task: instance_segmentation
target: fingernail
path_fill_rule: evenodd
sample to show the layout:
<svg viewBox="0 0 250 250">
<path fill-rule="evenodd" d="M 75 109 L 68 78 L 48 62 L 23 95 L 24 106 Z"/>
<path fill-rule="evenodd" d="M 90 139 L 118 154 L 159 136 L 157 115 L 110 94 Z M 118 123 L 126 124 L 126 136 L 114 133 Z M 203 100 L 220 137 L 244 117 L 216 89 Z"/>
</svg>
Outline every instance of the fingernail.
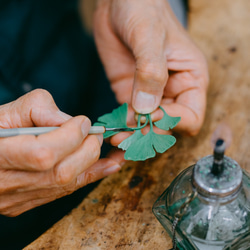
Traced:
<svg viewBox="0 0 250 250">
<path fill-rule="evenodd" d="M 86 136 L 87 135 L 90 128 L 91 124 L 90 120 L 87 118 L 86 117 L 81 125 L 81 129 L 84 136 Z"/>
<path fill-rule="evenodd" d="M 136 96 L 136 98 L 134 104 L 134 108 L 136 111 L 137 112 L 143 114 L 151 113 L 154 109 L 155 108 L 156 96 L 149 94 L 145 92 L 139 91 Z"/>
<path fill-rule="evenodd" d="M 114 165 L 110 167 L 105 169 L 103 172 L 103 175 L 106 176 L 107 176 L 114 173 L 118 172 L 121 168 L 121 166 L 119 165 Z"/>
<path fill-rule="evenodd" d="M 58 113 L 66 122 L 68 120 L 73 117 L 59 110 Z"/>
<path fill-rule="evenodd" d="M 140 121 L 143 125 L 146 121 L 146 116 L 141 116 Z M 138 121 L 138 116 L 139 116 L 136 112 L 135 116 L 134 116 L 136 121 Z"/>
</svg>

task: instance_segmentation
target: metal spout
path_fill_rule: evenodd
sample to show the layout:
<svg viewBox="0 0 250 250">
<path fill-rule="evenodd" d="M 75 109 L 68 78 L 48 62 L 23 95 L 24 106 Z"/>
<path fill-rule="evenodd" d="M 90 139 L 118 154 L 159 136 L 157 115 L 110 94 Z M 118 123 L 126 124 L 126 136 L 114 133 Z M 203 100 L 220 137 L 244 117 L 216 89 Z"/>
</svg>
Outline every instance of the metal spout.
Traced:
<svg viewBox="0 0 250 250">
<path fill-rule="evenodd" d="M 217 175 L 215 176 L 220 176 L 222 173 L 224 169 L 224 154 L 226 146 L 226 144 L 224 140 L 222 139 L 218 139 L 216 142 L 213 155 L 214 156 L 213 165 L 211 170 L 212 174 Z"/>
</svg>

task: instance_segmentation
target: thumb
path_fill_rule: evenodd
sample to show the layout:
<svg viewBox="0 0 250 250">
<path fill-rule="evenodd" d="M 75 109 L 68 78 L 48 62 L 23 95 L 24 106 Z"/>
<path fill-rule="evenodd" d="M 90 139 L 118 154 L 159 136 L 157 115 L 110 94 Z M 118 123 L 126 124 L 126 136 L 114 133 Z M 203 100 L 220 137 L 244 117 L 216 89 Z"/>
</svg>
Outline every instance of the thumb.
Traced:
<svg viewBox="0 0 250 250">
<path fill-rule="evenodd" d="M 72 117 L 60 111 L 56 105 L 50 93 L 45 90 L 38 89 L 28 93 L 14 101 L 0 107 L 0 127 L 4 128 L 19 127 L 42 126 L 58 126 L 66 121 Z"/>
<path fill-rule="evenodd" d="M 160 104 L 163 94 L 164 89 L 168 79 L 167 59 L 165 50 L 167 41 L 166 40 L 164 29 L 160 23 L 157 23 L 157 25 L 151 25 L 144 18 L 142 25 L 135 25 L 131 34 L 131 37 L 135 36 L 130 42 L 130 47 L 134 55 L 136 67 L 132 97 L 132 105 L 136 112 L 144 114 L 153 112 Z"/>
<path fill-rule="evenodd" d="M 153 59 L 150 54 L 151 51 L 148 51 L 146 56 L 146 54 L 138 58 L 136 62 L 136 69 L 132 97 L 132 105 L 136 112 L 139 113 L 144 114 L 153 112 L 160 105 L 164 90 L 168 77 L 168 75 L 166 63 L 166 59 L 161 57 L 155 58 Z"/>
</svg>

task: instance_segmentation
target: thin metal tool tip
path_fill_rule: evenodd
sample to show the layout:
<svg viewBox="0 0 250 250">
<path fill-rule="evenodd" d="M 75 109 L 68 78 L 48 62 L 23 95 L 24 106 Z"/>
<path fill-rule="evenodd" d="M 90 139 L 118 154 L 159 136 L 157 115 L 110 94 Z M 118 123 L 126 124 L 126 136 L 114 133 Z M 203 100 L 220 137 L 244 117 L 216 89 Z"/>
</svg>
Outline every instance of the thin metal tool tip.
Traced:
<svg viewBox="0 0 250 250">
<path fill-rule="evenodd" d="M 134 131 L 134 129 L 132 128 L 106 128 L 106 131 L 121 132 L 125 132 Z"/>
</svg>

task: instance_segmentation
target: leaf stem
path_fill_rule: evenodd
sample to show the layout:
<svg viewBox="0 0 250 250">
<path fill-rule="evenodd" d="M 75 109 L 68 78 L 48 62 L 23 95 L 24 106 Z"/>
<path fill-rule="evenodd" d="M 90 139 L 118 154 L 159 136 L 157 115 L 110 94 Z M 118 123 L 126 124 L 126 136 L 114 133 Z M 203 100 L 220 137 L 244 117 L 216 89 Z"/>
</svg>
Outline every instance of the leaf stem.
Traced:
<svg viewBox="0 0 250 250">
<path fill-rule="evenodd" d="M 148 118 L 148 114 L 145 115 L 146 119 L 146 122 L 141 126 L 140 120 L 142 115 L 140 114 L 139 113 L 138 118 L 137 127 L 131 129 L 138 130 L 140 130 L 145 127 L 148 123 L 149 119 Z"/>
<path fill-rule="evenodd" d="M 150 131 L 153 131 L 153 124 L 152 120 L 149 113 L 148 115 L 147 113 L 148 120 L 149 118 L 150 126 Z"/>
</svg>

